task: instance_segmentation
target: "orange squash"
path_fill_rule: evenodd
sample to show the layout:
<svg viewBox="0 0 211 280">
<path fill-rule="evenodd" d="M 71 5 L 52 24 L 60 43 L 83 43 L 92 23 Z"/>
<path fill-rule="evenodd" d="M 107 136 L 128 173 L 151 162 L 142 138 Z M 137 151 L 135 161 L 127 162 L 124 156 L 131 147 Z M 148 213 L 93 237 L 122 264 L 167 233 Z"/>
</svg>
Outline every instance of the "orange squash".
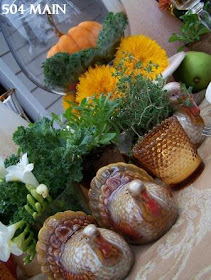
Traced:
<svg viewBox="0 0 211 280">
<path fill-rule="evenodd" d="M 91 47 L 96 47 L 97 45 L 97 40 L 99 33 L 102 29 L 102 25 L 97 22 L 91 21 L 85 21 L 74 27 L 70 29 L 69 30 L 67 34 L 62 34 L 58 42 L 53 46 L 51 48 L 48 52 L 47 57 L 48 58 L 59 52 L 66 52 L 72 54 L 83 49 L 87 49 Z"/>
</svg>

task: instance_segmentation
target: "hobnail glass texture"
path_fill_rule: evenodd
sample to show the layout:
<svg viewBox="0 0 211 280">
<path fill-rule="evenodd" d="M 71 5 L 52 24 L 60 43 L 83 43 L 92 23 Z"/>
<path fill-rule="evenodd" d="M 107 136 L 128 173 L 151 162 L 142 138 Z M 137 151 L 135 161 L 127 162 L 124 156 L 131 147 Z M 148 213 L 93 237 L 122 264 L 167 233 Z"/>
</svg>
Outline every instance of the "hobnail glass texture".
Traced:
<svg viewBox="0 0 211 280">
<path fill-rule="evenodd" d="M 192 175 L 202 163 L 201 159 L 197 153 L 197 151 L 191 142 L 187 135 L 178 121 L 176 117 L 172 117 L 163 121 L 161 124 L 156 126 L 137 143 L 133 149 L 133 154 L 144 167 L 149 171 L 168 185 L 173 186 L 178 185 Z"/>
</svg>

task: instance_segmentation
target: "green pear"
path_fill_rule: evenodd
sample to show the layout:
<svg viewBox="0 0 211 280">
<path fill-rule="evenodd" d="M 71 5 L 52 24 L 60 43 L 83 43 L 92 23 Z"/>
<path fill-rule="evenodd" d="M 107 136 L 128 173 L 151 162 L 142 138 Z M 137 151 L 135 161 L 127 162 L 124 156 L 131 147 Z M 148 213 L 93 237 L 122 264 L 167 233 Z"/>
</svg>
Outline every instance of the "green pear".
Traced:
<svg viewBox="0 0 211 280">
<path fill-rule="evenodd" d="M 206 53 L 202 52 L 188 51 L 184 59 L 178 68 L 173 75 L 176 81 L 182 82 L 186 84 L 187 87 L 193 87 L 193 92 L 197 92 L 207 88 L 208 85 L 211 80 L 211 55 L 210 55 Z"/>
</svg>

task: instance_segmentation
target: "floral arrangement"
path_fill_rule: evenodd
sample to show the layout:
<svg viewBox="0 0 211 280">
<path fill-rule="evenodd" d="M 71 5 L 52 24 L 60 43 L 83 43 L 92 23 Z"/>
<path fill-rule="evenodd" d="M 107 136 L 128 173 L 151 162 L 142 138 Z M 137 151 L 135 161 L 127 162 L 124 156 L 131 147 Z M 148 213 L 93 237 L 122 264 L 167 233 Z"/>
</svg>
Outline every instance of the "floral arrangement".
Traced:
<svg viewBox="0 0 211 280">
<path fill-rule="evenodd" d="M 127 156 L 127 161 L 133 161 L 132 153 L 134 144 L 144 139 L 145 135 L 174 114 L 177 110 L 166 92 L 178 93 L 177 104 L 180 108 L 185 104 L 187 116 L 188 109 L 193 107 L 190 101 L 192 97 L 190 91 L 179 85 L 176 90 L 165 89 L 166 80 L 162 77 L 162 73 L 167 67 L 169 62 L 165 51 L 156 42 L 145 36 L 139 35 L 122 38 L 123 32 L 127 22 L 124 14 L 110 14 L 107 19 L 99 37 L 97 50 L 90 49 L 83 52 L 72 54 L 58 53 L 47 60 L 44 65 L 44 71 L 47 83 L 51 85 L 61 86 L 67 89 L 73 82 L 77 82 L 76 94 L 67 94 L 63 99 L 64 113 L 58 116 L 52 113 L 52 119 L 43 118 L 27 127 L 19 127 L 13 136 L 13 140 L 19 147 L 18 153 L 4 160 L 0 158 L 0 219 L 0 261 L 6 262 L 11 254 L 18 255 L 25 254 L 25 263 L 29 262 L 35 257 L 39 230 L 45 219 L 59 211 L 69 210 L 76 211 L 83 211 L 88 214 L 91 212 L 81 188 L 86 171 L 85 164 L 93 167 L 90 157 L 97 161 L 101 158 L 101 152 L 113 145 L 118 149 L 120 155 Z M 148 178 L 151 183 L 153 179 L 143 170 L 144 176 Z M 132 189 L 133 196 L 137 196 L 137 189 Z M 176 211 L 174 211 L 172 223 L 175 221 Z M 130 167 L 136 173 L 138 167 Z M 68 206 L 64 201 L 68 195 Z M 139 181 L 138 188 L 142 190 L 142 186 Z M 85 232 L 88 240 L 90 232 Z M 153 212 L 157 209 L 153 204 Z M 92 226 L 92 232 L 96 233 Z M 99 242 L 105 243 L 99 238 Z"/>
<path fill-rule="evenodd" d="M 2 158 L 0 158 L 0 177 L 1 181 L 0 184 L 3 185 L 7 184 L 8 189 L 7 192 L 10 191 L 10 195 L 14 196 L 13 199 L 18 199 L 14 193 L 13 188 L 9 189 L 10 183 L 8 182 L 21 182 L 24 186 L 28 192 L 27 196 L 25 197 L 26 203 L 21 210 L 22 213 L 25 212 L 25 214 L 19 213 L 19 216 L 23 218 L 15 223 L 7 227 L 0 222 L 1 236 L 2 238 L 1 242 L 0 259 L 5 262 L 9 259 L 11 253 L 18 256 L 25 252 L 28 255 L 25 259 L 26 263 L 30 261 L 34 258 L 36 241 L 34 239 L 34 234 L 30 227 L 30 220 L 35 219 L 44 211 L 48 203 L 52 202 L 47 186 L 43 184 L 39 184 L 36 178 L 32 172 L 34 165 L 28 161 L 27 152 L 20 158 L 20 161 L 16 165 L 12 165 L 5 168 L 4 162 Z M 3 194 L 3 198 L 1 198 L 1 214 L 4 209 L 2 207 L 2 201 L 4 201 L 5 191 Z M 11 205 L 4 205 L 4 207 L 11 207 Z M 3 191 L 6 186 L 3 186 L 2 192 Z"/>
<path fill-rule="evenodd" d="M 98 96 L 102 93 L 107 94 L 111 93 L 111 98 L 118 98 L 123 94 L 117 89 L 119 77 L 115 74 L 120 66 L 124 69 L 124 76 L 133 76 L 135 77 L 140 74 L 150 79 L 155 79 L 165 70 L 168 65 L 168 60 L 166 52 L 153 40 L 143 35 L 137 35 L 124 38 L 122 39 L 119 47 L 115 55 L 112 66 L 108 65 L 95 66 L 94 68 L 90 67 L 84 74 L 79 77 L 79 81 L 76 87 L 76 95 L 72 93 L 67 94 L 63 99 L 64 109 L 68 108 L 68 100 L 80 103 L 84 98 L 96 95 Z M 149 72 L 147 69 L 150 64 L 152 66 Z"/>
<path fill-rule="evenodd" d="M 81 181 L 83 177 L 82 169 L 83 157 L 91 151 L 98 147 L 108 145 L 118 137 L 119 131 L 111 117 L 115 110 L 117 104 L 108 97 L 93 98 L 91 104 L 87 98 L 79 106 L 73 105 L 74 110 L 68 109 L 63 116 L 59 117 L 55 115 L 53 120 L 43 119 L 27 127 L 19 127 L 14 134 L 13 139 L 20 148 L 19 151 L 22 151 L 23 155 L 13 155 L 4 161 L 2 158 L 0 161 L 0 190 L 2 194 L 0 201 L 0 215 L 1 221 L 12 226 L 8 228 L 1 223 L 5 238 L 9 235 L 6 234 L 7 230 L 12 232 L 7 239 L 0 241 L 1 255 L 0 260 L 6 261 L 11 252 L 19 254 L 23 252 L 27 255 L 25 259 L 25 264 L 32 260 L 35 254 L 35 247 L 37 240 L 37 233 L 36 224 L 40 217 L 55 200 L 66 188 L 70 189 L 69 193 L 70 197 L 68 208 L 75 211 L 79 210 L 88 211 L 83 195 L 80 195 L 79 187 L 71 183 Z M 61 129 L 55 129 L 54 125 L 56 121 L 60 124 Z M 65 125 L 62 121 L 62 117 L 68 121 Z"/>
</svg>

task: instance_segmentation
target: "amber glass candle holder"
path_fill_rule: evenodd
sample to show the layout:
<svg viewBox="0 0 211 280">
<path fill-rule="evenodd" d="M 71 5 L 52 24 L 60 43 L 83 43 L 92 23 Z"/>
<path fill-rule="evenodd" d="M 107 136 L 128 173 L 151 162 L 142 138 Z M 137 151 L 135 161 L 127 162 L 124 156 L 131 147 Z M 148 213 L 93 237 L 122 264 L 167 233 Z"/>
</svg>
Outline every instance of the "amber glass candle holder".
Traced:
<svg viewBox="0 0 211 280">
<path fill-rule="evenodd" d="M 191 183 L 199 174 L 203 169 L 203 163 L 196 150 L 189 138 L 178 121 L 176 117 L 172 117 L 165 120 L 160 124 L 156 126 L 137 143 L 133 149 L 133 154 L 135 158 L 137 158 L 141 165 L 154 175 L 159 178 L 165 183 L 170 186 L 182 186 Z"/>
</svg>

